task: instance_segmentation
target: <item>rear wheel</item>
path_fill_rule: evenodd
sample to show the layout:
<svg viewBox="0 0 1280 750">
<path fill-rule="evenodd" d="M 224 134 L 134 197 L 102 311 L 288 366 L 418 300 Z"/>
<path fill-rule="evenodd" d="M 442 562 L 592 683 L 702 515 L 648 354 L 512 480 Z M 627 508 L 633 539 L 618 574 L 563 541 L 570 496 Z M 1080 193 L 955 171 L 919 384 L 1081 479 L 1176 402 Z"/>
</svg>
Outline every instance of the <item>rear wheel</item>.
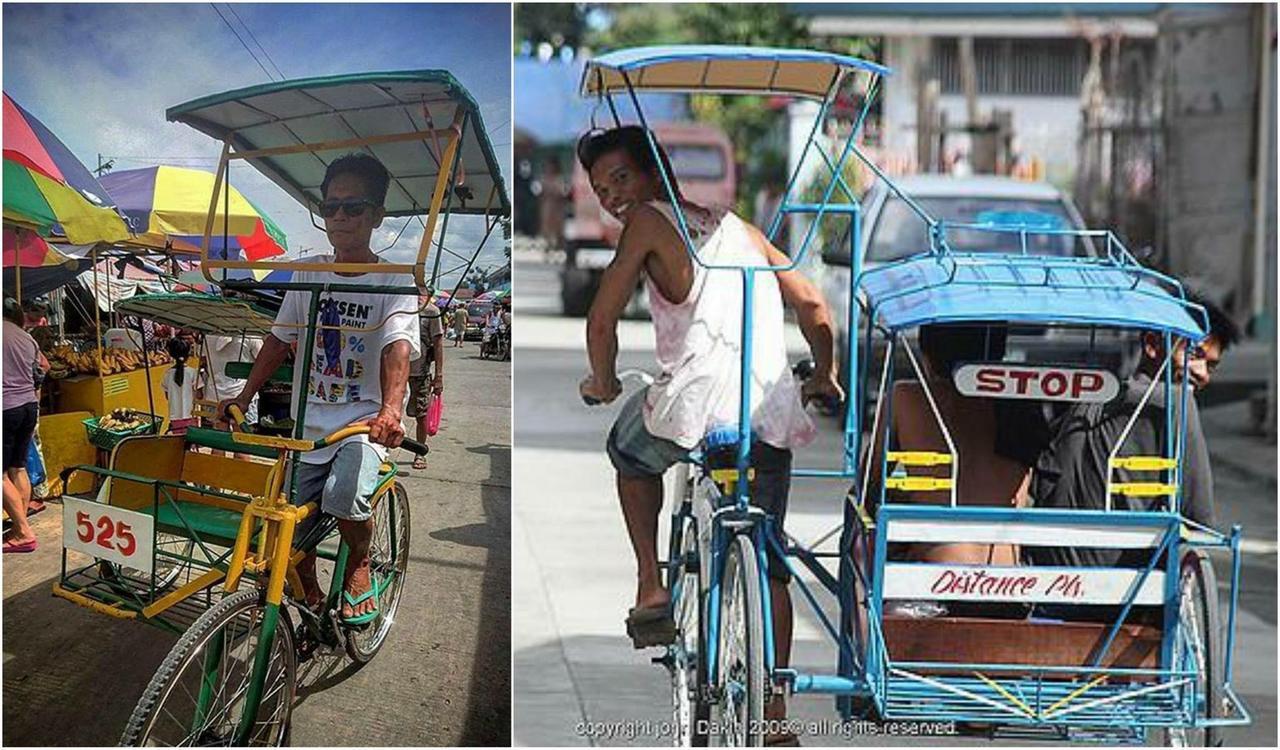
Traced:
<svg viewBox="0 0 1280 750">
<path fill-rule="evenodd" d="M 179 746 L 279 746 L 287 742 L 289 722 L 296 689 L 296 660 L 290 619 L 284 606 L 273 610 L 264 604 L 261 593 L 255 589 L 231 594 L 202 615 L 175 644 L 142 695 L 121 738 L 120 745 Z M 237 731 L 247 710 L 255 657 L 260 648 L 268 648 L 258 706 L 246 736 L 237 738 Z"/>
<path fill-rule="evenodd" d="M 762 720 L 765 695 L 761 580 L 754 546 L 749 536 L 737 535 L 729 547 L 721 582 L 720 621 L 717 656 L 716 685 L 719 700 L 716 704 L 715 739 L 717 745 L 733 747 L 757 747 L 763 744 Z"/>
<path fill-rule="evenodd" d="M 1217 718 L 1226 714 L 1222 687 L 1223 645 L 1216 577 L 1209 559 L 1201 550 L 1192 550 L 1183 556 L 1179 577 L 1179 611 L 1178 630 L 1174 639 L 1173 662 L 1176 668 L 1195 672 L 1196 719 Z M 1217 727 L 1180 727 L 1166 730 L 1166 745 L 1178 747 L 1217 747 L 1223 744 L 1222 729 Z"/>
<path fill-rule="evenodd" d="M 394 617 L 402 595 L 409 554 L 410 530 L 409 504 L 406 491 L 399 482 L 393 482 L 392 486 L 375 505 L 373 515 L 374 528 L 369 550 L 371 582 L 382 592 L 377 598 L 378 614 L 372 621 L 357 628 L 349 628 L 346 634 L 346 649 L 350 657 L 358 663 L 368 663 L 382 646 L 394 622 Z"/>
<path fill-rule="evenodd" d="M 157 594 L 166 591 L 175 584 L 189 566 L 194 548 L 194 541 L 188 537 L 158 531 L 155 540 L 154 569 L 154 590 Z M 103 560 L 99 562 L 99 575 L 114 589 L 121 594 L 149 597 L 153 586 L 153 574 Z"/>
</svg>

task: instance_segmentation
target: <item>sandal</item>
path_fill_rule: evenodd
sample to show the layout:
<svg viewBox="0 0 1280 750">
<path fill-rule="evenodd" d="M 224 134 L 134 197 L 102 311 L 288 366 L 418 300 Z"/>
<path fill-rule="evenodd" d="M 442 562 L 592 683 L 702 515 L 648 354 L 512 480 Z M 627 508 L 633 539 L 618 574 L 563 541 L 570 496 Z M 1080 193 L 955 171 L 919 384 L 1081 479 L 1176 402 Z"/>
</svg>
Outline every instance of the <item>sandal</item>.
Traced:
<svg viewBox="0 0 1280 750">
<path fill-rule="evenodd" d="M 33 552 L 37 549 L 38 545 L 36 538 L 28 541 L 19 543 L 12 541 L 5 541 L 3 544 L 3 553 L 29 553 Z"/>
<path fill-rule="evenodd" d="M 379 582 L 370 570 L 370 588 L 359 596 L 353 597 L 346 591 L 342 591 L 342 599 L 345 605 L 355 607 L 372 598 L 375 604 L 374 608 L 370 611 L 362 614 L 349 617 L 339 617 L 342 623 L 349 626 L 363 626 L 375 619 L 380 613 L 377 605 L 381 592 L 381 587 Z"/>
<path fill-rule="evenodd" d="M 425 470 L 427 467 L 426 457 L 422 455 L 416 455 L 413 461 L 411 468 L 417 470 Z"/>
<path fill-rule="evenodd" d="M 668 645 L 676 641 L 676 626 L 668 604 L 655 606 L 631 609 L 626 620 L 627 633 L 632 640 L 635 649 Z"/>
</svg>

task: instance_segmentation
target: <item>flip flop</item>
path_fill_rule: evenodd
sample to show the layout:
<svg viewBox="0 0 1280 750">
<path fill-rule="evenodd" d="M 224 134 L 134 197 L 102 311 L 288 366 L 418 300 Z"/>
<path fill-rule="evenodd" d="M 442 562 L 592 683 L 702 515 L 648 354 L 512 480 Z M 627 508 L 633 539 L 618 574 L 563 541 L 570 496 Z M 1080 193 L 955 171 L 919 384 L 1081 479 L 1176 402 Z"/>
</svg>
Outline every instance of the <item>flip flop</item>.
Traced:
<svg viewBox="0 0 1280 750">
<path fill-rule="evenodd" d="M 34 500 L 28 504 L 27 511 L 27 517 L 29 518 L 42 512 L 47 509 L 47 504 L 42 501 Z"/>
<path fill-rule="evenodd" d="M 668 645 L 676 641 L 676 626 L 668 604 L 654 606 L 630 609 L 626 622 L 627 632 L 632 641 L 635 649 Z"/>
<path fill-rule="evenodd" d="M 3 554 L 14 553 L 30 553 L 35 551 L 38 545 L 37 540 L 33 539 L 27 542 L 19 543 L 9 541 L 3 542 Z"/>
<path fill-rule="evenodd" d="M 378 600 L 382 592 L 381 584 L 370 570 L 370 588 L 362 594 L 354 598 L 346 591 L 342 590 L 342 599 L 347 606 L 354 607 L 372 598 L 375 603 L 374 609 L 361 615 L 340 618 L 342 623 L 351 626 L 357 626 L 366 625 L 379 615 Z"/>
<path fill-rule="evenodd" d="M 411 468 L 417 470 L 424 470 L 427 468 L 427 464 L 425 456 L 416 456 L 412 464 Z"/>
</svg>

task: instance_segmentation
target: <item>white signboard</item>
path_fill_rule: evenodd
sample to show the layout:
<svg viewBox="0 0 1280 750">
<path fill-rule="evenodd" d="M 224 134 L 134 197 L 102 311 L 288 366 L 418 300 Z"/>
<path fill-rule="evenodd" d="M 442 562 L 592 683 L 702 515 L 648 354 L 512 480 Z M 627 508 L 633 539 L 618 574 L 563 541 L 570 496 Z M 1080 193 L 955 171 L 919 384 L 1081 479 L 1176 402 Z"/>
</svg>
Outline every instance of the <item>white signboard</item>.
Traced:
<svg viewBox="0 0 1280 750">
<path fill-rule="evenodd" d="M 150 515 L 72 497 L 63 497 L 63 527 L 64 547 L 137 570 L 149 575 L 153 566 L 154 521 Z"/>
<path fill-rule="evenodd" d="M 1006 363 L 971 363 L 956 368 L 953 377 L 957 390 L 965 396 L 1076 402 L 1108 402 L 1119 394 L 1119 379 L 1107 370 L 1025 365 Z"/>
<path fill-rule="evenodd" d="M 890 563 L 885 566 L 883 598 L 970 601 L 1082 604 L 1121 604 L 1140 574 L 1140 570 L 1097 568 L 997 567 L 903 563 Z M 1138 605 L 1157 605 L 1163 602 L 1164 572 L 1152 571 L 1147 576 L 1135 600 Z"/>
</svg>

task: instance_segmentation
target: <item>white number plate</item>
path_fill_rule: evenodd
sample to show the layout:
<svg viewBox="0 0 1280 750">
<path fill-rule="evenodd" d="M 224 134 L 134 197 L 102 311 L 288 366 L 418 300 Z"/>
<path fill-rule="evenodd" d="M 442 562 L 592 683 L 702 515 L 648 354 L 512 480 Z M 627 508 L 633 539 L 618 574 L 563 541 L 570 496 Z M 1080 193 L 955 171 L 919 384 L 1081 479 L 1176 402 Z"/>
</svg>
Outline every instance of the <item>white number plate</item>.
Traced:
<svg viewBox="0 0 1280 750">
<path fill-rule="evenodd" d="M 154 519 L 149 515 L 82 499 L 65 497 L 63 504 L 63 535 L 64 547 L 150 574 L 153 566 Z"/>
</svg>

